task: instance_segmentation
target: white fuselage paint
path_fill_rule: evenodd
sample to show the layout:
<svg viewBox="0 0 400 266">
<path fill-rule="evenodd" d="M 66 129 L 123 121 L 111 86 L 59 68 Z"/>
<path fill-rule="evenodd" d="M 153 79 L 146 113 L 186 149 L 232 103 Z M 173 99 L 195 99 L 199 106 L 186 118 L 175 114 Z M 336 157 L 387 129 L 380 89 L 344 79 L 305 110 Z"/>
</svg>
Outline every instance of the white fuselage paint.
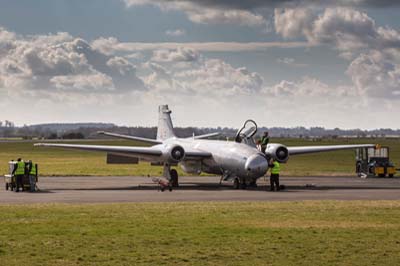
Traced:
<svg viewBox="0 0 400 266">
<path fill-rule="evenodd" d="M 184 148 L 185 151 L 204 151 L 212 154 L 212 157 L 204 159 L 199 163 L 191 163 L 189 159 L 181 163 L 182 169 L 185 170 L 185 165 L 201 167 L 201 169 L 194 169 L 197 173 L 202 172 L 213 174 L 222 174 L 234 177 L 239 177 L 249 179 L 257 179 L 265 175 L 268 169 L 268 162 L 259 150 L 255 147 L 250 146 L 246 144 L 228 141 L 208 140 L 198 139 L 189 139 L 171 138 L 166 140 L 159 146 L 174 145 L 179 145 Z"/>
</svg>

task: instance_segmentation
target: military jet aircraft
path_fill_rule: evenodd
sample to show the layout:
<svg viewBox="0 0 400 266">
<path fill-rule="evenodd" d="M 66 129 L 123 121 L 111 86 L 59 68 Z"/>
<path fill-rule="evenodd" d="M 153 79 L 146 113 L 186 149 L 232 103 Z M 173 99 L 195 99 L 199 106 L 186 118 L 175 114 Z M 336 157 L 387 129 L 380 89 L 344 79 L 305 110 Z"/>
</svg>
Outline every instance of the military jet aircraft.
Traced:
<svg viewBox="0 0 400 266">
<path fill-rule="evenodd" d="M 219 134 L 214 133 L 186 138 L 177 138 L 174 132 L 168 105 L 160 105 L 159 110 L 159 119 L 156 139 L 152 139 L 106 132 L 98 133 L 119 138 L 144 142 L 154 146 L 148 147 L 89 145 L 45 143 L 38 143 L 34 146 L 41 146 L 74 149 L 91 151 L 106 152 L 110 161 L 123 162 L 130 161 L 137 164 L 139 160 L 148 161 L 153 164 L 163 166 L 163 175 L 174 187 L 178 187 L 178 175 L 176 170 L 170 167 L 178 165 L 187 173 L 199 174 L 202 172 L 221 175 L 221 180 L 232 181 L 234 188 L 245 188 L 250 184 L 255 184 L 257 180 L 265 175 L 269 167 L 268 161 L 272 158 L 281 163 L 287 162 L 290 156 L 302 154 L 368 147 L 375 147 L 375 144 L 347 145 L 303 146 L 288 147 L 278 143 L 268 144 L 265 153 L 260 152 L 255 143 L 253 137 L 257 132 L 257 124 L 252 120 L 247 120 L 243 126 L 237 133 L 235 141 L 215 140 L 205 139 Z"/>
</svg>

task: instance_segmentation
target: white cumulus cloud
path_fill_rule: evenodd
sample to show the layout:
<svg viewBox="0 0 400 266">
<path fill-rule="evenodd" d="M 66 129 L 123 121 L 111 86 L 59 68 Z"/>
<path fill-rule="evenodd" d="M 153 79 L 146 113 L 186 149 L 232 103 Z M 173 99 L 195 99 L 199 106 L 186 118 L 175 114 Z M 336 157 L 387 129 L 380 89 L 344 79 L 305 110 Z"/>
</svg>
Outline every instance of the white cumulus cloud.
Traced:
<svg viewBox="0 0 400 266">
<path fill-rule="evenodd" d="M 363 53 L 354 60 L 349 66 L 346 73 L 351 77 L 354 85 L 360 94 L 375 97 L 388 99 L 399 98 L 400 94 L 400 54 L 399 50 L 383 51 L 374 50 L 367 53 Z"/>
<path fill-rule="evenodd" d="M 157 50 L 153 52 L 153 56 L 152 59 L 153 61 L 164 62 L 189 62 L 196 61 L 198 60 L 200 56 L 198 52 L 192 49 L 183 47 L 179 47 L 175 50 Z"/>
<path fill-rule="evenodd" d="M 189 20 L 195 23 L 206 24 L 234 24 L 252 27 L 266 26 L 267 22 L 262 15 L 250 11 L 237 8 L 223 8 L 209 7 L 206 5 L 202 5 L 201 2 L 172 0 L 173 1 L 151 0 L 124 0 L 125 4 L 129 7 L 148 5 L 156 6 L 165 11 L 174 10 L 178 10 L 184 12 L 187 16 Z"/>
<path fill-rule="evenodd" d="M 136 75 L 136 68 L 124 58 L 120 57 L 110 56 L 99 51 L 93 49 L 89 43 L 82 39 L 73 37 L 66 33 L 60 33 L 53 35 L 43 35 L 25 36 L 15 34 L 0 27 L 0 50 L 2 55 L 0 58 L 0 79 L 4 87 L 11 90 L 27 90 L 31 89 L 37 91 L 68 90 L 68 85 L 72 91 L 81 89 L 86 92 L 92 91 L 97 93 L 102 92 L 106 93 L 139 90 L 144 87 L 143 83 Z"/>
<path fill-rule="evenodd" d="M 185 30 L 181 29 L 176 29 L 174 30 L 166 30 L 165 33 L 167 36 L 178 37 L 182 36 L 186 34 Z"/>
<path fill-rule="evenodd" d="M 317 9 L 307 8 L 298 8 L 294 9 L 288 8 L 283 8 L 275 10 L 275 26 L 276 32 L 287 38 L 295 38 L 301 36 L 305 37 L 310 43 L 319 44 L 329 44 L 342 51 L 347 51 L 363 49 L 375 49 L 396 48 L 400 48 L 400 32 L 394 29 L 387 27 L 381 27 L 377 26 L 374 20 L 365 13 L 351 8 L 327 8 L 319 15 Z"/>
</svg>

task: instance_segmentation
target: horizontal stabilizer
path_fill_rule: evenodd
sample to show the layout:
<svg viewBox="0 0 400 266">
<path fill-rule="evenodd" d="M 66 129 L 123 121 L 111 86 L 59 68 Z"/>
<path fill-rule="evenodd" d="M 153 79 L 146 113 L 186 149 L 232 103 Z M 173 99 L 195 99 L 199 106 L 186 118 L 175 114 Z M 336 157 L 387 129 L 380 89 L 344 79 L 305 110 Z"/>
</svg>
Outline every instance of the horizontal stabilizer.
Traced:
<svg viewBox="0 0 400 266">
<path fill-rule="evenodd" d="M 160 144 L 163 142 L 153 139 L 145 138 L 133 136 L 120 134 L 107 132 L 101 131 L 98 132 L 98 134 L 103 135 L 109 136 L 117 138 L 132 140 L 139 141 L 152 144 Z"/>
<path fill-rule="evenodd" d="M 218 136 L 222 133 L 218 132 L 214 132 L 214 133 L 205 134 L 191 137 L 189 138 L 198 139 L 204 139 L 212 137 Z"/>
</svg>

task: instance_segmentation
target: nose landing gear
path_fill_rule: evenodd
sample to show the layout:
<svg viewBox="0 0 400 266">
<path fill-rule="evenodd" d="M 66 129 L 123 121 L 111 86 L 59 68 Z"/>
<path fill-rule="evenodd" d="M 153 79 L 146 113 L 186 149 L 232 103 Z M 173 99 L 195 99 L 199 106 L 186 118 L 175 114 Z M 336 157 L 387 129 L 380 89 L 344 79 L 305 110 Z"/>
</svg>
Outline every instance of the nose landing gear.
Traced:
<svg viewBox="0 0 400 266">
<path fill-rule="evenodd" d="M 247 185 L 244 179 L 241 179 L 237 177 L 235 179 L 234 177 L 233 184 L 233 188 L 236 189 L 246 189 L 247 187 Z"/>
</svg>

